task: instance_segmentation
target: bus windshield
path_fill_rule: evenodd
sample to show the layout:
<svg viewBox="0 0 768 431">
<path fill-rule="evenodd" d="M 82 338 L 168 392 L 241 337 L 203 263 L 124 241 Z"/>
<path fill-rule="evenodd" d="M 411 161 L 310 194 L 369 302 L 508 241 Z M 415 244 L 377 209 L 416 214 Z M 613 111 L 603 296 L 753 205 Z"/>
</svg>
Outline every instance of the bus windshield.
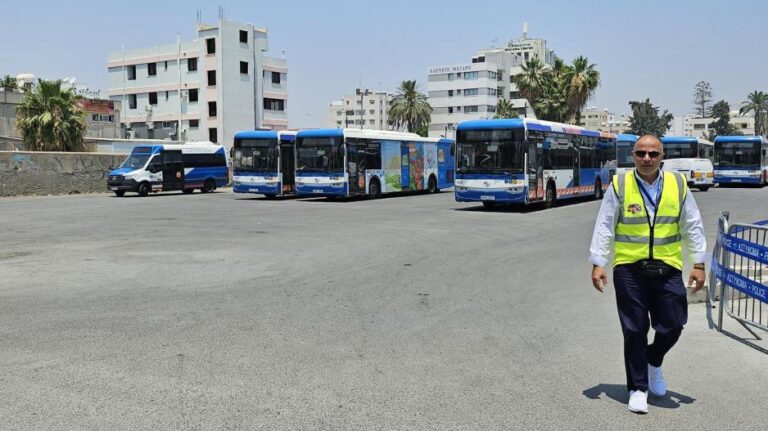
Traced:
<svg viewBox="0 0 768 431">
<path fill-rule="evenodd" d="M 760 144 L 749 142 L 720 142 L 716 144 L 715 159 L 714 166 L 731 167 L 751 167 L 760 165 Z"/>
<path fill-rule="evenodd" d="M 235 150 L 234 152 L 233 165 L 235 169 L 258 171 L 277 171 L 277 167 L 279 152 L 277 146 L 277 139 L 240 139 L 235 141 L 234 146 Z"/>
<path fill-rule="evenodd" d="M 696 158 L 698 156 L 697 151 L 697 143 L 666 143 L 663 145 L 664 157 L 666 159 L 692 158 Z"/>
<path fill-rule="evenodd" d="M 136 153 L 134 152 L 127 158 L 122 162 L 119 168 L 129 168 L 132 170 L 140 169 L 144 167 L 152 154 L 148 152 L 142 153 Z"/>
<path fill-rule="evenodd" d="M 617 161 L 618 167 L 624 168 L 631 167 L 635 166 L 633 154 L 634 143 L 628 142 L 619 142 L 617 148 Z"/>
<path fill-rule="evenodd" d="M 297 143 L 297 170 L 302 171 L 343 171 L 344 157 L 341 137 L 305 137 L 299 139 Z"/>
<path fill-rule="evenodd" d="M 458 171 L 466 173 L 474 172 L 513 171 L 523 171 L 525 158 L 524 145 L 524 131 L 521 127 L 513 129 L 483 130 L 458 130 L 457 135 L 457 155 Z"/>
</svg>

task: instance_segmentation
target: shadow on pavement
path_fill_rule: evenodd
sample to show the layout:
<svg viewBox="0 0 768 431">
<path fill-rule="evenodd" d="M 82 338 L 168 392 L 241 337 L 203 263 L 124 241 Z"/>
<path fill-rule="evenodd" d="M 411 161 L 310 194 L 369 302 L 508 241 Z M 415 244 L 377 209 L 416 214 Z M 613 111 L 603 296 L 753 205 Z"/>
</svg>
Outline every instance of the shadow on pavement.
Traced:
<svg viewBox="0 0 768 431">
<path fill-rule="evenodd" d="M 620 403 L 625 404 L 628 402 L 628 392 L 625 385 L 621 384 L 599 384 L 583 391 L 583 395 L 590 399 L 596 400 L 601 399 L 602 394 Z M 649 405 L 661 408 L 672 409 L 678 408 L 683 404 L 693 404 L 697 399 L 672 391 L 668 391 L 664 397 L 659 397 L 649 394 L 648 401 Z"/>
</svg>

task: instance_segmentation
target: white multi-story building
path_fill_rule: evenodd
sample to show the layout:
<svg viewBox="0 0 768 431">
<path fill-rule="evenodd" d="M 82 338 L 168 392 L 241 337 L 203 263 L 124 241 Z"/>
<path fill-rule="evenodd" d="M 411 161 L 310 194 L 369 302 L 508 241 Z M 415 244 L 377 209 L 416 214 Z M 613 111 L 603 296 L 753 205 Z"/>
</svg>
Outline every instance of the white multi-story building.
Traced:
<svg viewBox="0 0 768 431">
<path fill-rule="evenodd" d="M 553 51 L 548 49 L 544 39 L 527 38 L 527 25 L 524 25 L 524 33 L 521 38 L 510 41 L 504 47 L 479 50 L 470 63 L 446 66 L 436 66 L 428 68 L 428 92 L 429 102 L 433 109 L 429 135 L 433 137 L 443 136 L 454 137 L 456 125 L 462 121 L 495 117 L 498 99 L 508 99 L 521 117 L 536 118 L 528 100 L 521 96 L 513 78 L 522 72 L 522 64 L 533 58 L 539 58 L 547 65 L 552 66 L 557 58 Z"/>
<path fill-rule="evenodd" d="M 287 67 L 284 59 L 271 59 L 263 55 L 268 49 L 267 32 L 252 25 L 220 20 L 217 24 L 211 25 L 199 23 L 197 29 L 198 38 L 190 42 L 180 42 L 146 48 L 116 51 L 109 54 L 107 63 L 109 74 L 109 98 L 121 106 L 121 121 L 127 138 L 163 138 L 172 137 L 183 141 L 208 140 L 231 147 L 235 131 L 267 127 L 277 129 L 287 129 Z"/>
<path fill-rule="evenodd" d="M 329 105 L 323 127 L 330 128 L 358 128 L 382 130 L 392 130 L 392 125 L 388 117 L 389 105 L 392 101 L 393 95 L 384 91 L 375 91 L 357 88 L 354 95 L 346 95 L 339 100 L 335 100 Z"/>
<path fill-rule="evenodd" d="M 708 138 L 710 129 L 709 126 L 716 118 L 703 118 L 693 114 L 689 114 L 683 117 L 683 135 L 704 138 Z M 738 111 L 730 111 L 730 124 L 744 135 L 754 135 L 755 131 L 755 118 L 752 116 L 746 116 L 740 115 Z"/>
<path fill-rule="evenodd" d="M 581 121 L 585 128 L 592 130 L 615 133 L 625 133 L 630 129 L 629 117 L 625 114 L 615 114 L 604 108 L 600 109 L 595 107 L 587 107 L 581 113 Z"/>
</svg>

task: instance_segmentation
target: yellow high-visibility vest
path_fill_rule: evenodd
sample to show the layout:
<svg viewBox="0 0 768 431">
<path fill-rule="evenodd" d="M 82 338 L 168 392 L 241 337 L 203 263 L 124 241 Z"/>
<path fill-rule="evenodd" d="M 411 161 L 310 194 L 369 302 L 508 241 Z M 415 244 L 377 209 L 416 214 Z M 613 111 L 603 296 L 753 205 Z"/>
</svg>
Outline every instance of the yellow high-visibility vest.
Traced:
<svg viewBox="0 0 768 431">
<path fill-rule="evenodd" d="M 682 207 L 688 190 L 686 180 L 680 175 L 670 172 L 663 173 L 661 195 L 654 219 L 649 219 L 645 203 L 637 182 L 634 171 L 630 170 L 623 175 L 615 175 L 612 182 L 619 204 L 615 234 L 615 253 L 614 266 L 633 263 L 643 259 L 654 259 L 661 260 L 671 266 L 683 270 L 682 245 L 679 224 Z"/>
</svg>

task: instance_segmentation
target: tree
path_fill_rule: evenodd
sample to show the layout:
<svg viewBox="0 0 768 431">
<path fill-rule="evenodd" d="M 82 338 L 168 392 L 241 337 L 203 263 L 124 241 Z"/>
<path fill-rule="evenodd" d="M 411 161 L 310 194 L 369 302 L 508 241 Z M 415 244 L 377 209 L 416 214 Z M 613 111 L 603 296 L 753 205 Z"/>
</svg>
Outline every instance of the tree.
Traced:
<svg viewBox="0 0 768 431">
<path fill-rule="evenodd" d="M 544 90 L 544 81 L 547 71 L 544 63 L 535 56 L 521 65 L 522 73 L 515 77 L 515 81 L 522 96 L 528 99 L 531 104 L 543 94 Z"/>
<path fill-rule="evenodd" d="M 513 105 L 510 100 L 504 98 L 500 98 L 497 103 L 496 113 L 494 117 L 496 119 L 515 118 L 519 117 L 516 109 Z"/>
<path fill-rule="evenodd" d="M 398 89 L 398 93 L 393 97 L 389 111 L 389 117 L 394 123 L 397 128 L 405 126 L 408 132 L 415 132 L 424 126 L 428 127 L 431 121 L 431 113 L 432 109 L 427 101 L 427 97 L 419 91 L 419 84 L 414 80 L 402 81 Z"/>
<path fill-rule="evenodd" d="M 629 119 L 630 125 L 630 129 L 628 133 L 641 136 L 646 134 L 650 134 L 659 137 L 663 136 L 669 128 L 669 123 L 673 120 L 673 115 L 666 110 L 659 116 L 659 107 L 653 106 L 648 97 L 644 102 L 630 101 L 629 104 L 632 110 L 632 114 Z"/>
<path fill-rule="evenodd" d="M 768 94 L 756 90 L 748 95 L 748 100 L 743 102 L 739 111 L 740 116 L 741 115 L 749 114 L 750 112 L 754 114 L 755 122 L 755 134 L 758 135 L 765 136 L 766 132 L 766 118 L 768 115 Z"/>
<path fill-rule="evenodd" d="M 710 84 L 705 81 L 700 81 L 695 85 L 694 94 L 694 112 L 702 118 L 706 118 L 712 116 L 712 110 L 710 106 L 712 99 L 712 93 Z"/>
<path fill-rule="evenodd" d="M 15 78 L 10 76 L 11 75 L 6 75 L 1 79 L 0 80 L 0 88 L 13 89 L 17 89 L 18 87 L 17 82 Z"/>
<path fill-rule="evenodd" d="M 569 71 L 568 100 L 569 110 L 575 113 L 576 124 L 581 126 L 581 111 L 600 84 L 600 74 L 596 69 L 594 64 L 590 64 L 586 57 L 580 56 L 574 59 Z"/>
<path fill-rule="evenodd" d="M 724 99 L 715 103 L 712 108 L 711 114 L 714 119 L 714 121 L 709 124 L 709 133 L 706 138 L 712 142 L 716 136 L 725 136 L 740 135 L 741 133 L 735 126 L 730 123 L 730 106 Z"/>
<path fill-rule="evenodd" d="M 33 89 L 24 89 L 24 97 L 22 102 L 17 108 L 17 114 L 16 127 L 21 133 L 24 145 L 28 150 L 37 151 L 86 151 L 83 139 L 87 127 L 84 112 L 77 103 L 80 98 L 70 89 L 62 89 L 62 80 L 50 81 L 38 79 L 38 85 Z"/>
</svg>

